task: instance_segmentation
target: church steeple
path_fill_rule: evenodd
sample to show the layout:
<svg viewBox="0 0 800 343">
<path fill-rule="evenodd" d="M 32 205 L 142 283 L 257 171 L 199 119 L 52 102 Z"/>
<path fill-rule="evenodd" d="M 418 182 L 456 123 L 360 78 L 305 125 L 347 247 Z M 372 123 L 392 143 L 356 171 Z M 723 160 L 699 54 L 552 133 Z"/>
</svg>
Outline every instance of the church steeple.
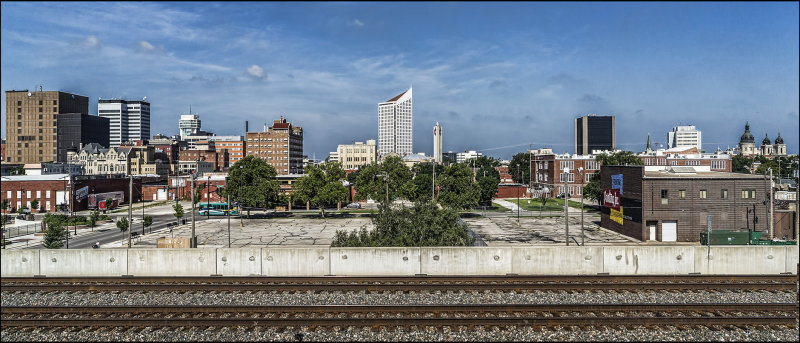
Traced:
<svg viewBox="0 0 800 343">
<path fill-rule="evenodd" d="M 648 132 L 648 135 L 646 147 L 646 153 L 651 153 L 653 151 L 652 148 L 650 139 L 650 135 Z"/>
</svg>

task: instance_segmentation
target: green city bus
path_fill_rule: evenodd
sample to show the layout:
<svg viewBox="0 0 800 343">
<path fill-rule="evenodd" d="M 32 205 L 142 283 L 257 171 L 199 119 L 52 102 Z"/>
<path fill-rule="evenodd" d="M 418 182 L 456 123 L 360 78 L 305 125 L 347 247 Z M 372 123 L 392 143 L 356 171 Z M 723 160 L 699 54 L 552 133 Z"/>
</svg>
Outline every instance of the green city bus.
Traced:
<svg viewBox="0 0 800 343">
<path fill-rule="evenodd" d="M 202 215 L 223 216 L 227 215 L 228 209 L 227 203 L 215 203 L 199 203 L 199 214 Z M 238 207 L 235 203 L 231 204 L 230 215 L 238 215 L 239 211 Z"/>
</svg>

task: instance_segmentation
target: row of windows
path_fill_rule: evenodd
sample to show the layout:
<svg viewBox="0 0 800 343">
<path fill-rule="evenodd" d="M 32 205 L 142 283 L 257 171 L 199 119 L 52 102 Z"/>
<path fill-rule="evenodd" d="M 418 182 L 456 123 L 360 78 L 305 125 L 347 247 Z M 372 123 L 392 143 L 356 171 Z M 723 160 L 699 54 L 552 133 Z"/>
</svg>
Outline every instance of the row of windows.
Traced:
<svg viewBox="0 0 800 343">
<path fill-rule="evenodd" d="M 32 194 L 32 190 L 27 190 L 26 193 L 26 198 L 31 198 Z M 22 193 L 20 190 L 16 191 L 16 198 L 20 198 L 22 197 Z M 46 198 L 48 198 L 52 195 L 50 190 L 46 190 L 45 195 Z M 8 190 L 10 191 L 7 191 L 6 197 L 10 199 L 12 196 L 12 191 Z M 37 190 L 35 194 L 36 194 L 36 198 L 41 198 L 41 191 Z"/>
<path fill-rule="evenodd" d="M 756 190 L 741 190 L 741 199 L 755 199 L 756 195 Z M 661 190 L 661 204 L 668 204 L 669 194 L 669 190 Z M 698 198 L 702 199 L 706 199 L 708 197 L 708 193 L 706 189 L 701 189 L 698 193 Z M 678 199 L 686 199 L 686 190 L 681 189 L 677 191 Z M 728 190 L 723 188 L 720 192 L 720 199 L 728 199 Z"/>
<path fill-rule="evenodd" d="M 43 100 L 39 100 L 38 103 L 39 105 L 43 105 L 44 104 Z M 22 101 L 17 101 L 17 106 L 22 106 Z M 53 105 L 57 105 L 57 100 L 53 100 L 52 103 Z"/>
</svg>

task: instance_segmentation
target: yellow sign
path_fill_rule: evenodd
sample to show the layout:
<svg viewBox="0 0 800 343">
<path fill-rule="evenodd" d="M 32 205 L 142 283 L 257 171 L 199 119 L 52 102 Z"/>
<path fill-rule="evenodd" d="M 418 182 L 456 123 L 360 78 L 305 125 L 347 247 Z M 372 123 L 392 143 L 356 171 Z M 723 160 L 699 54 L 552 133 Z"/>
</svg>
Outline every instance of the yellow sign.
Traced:
<svg viewBox="0 0 800 343">
<path fill-rule="evenodd" d="M 610 219 L 615 222 L 619 224 L 623 224 L 623 209 L 620 205 L 620 209 L 619 211 L 615 210 L 612 208 L 610 210 Z"/>
</svg>

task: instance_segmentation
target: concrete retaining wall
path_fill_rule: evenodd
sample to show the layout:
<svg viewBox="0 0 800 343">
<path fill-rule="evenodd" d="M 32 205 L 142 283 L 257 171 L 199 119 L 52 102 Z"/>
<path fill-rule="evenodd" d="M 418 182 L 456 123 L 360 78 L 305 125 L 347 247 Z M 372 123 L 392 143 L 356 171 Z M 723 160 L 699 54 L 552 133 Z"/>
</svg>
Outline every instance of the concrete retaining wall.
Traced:
<svg viewBox="0 0 800 343">
<path fill-rule="evenodd" d="M 228 276 L 237 276 L 262 275 L 262 248 L 220 248 L 216 250 L 216 274 Z"/>
<path fill-rule="evenodd" d="M 512 263 L 512 272 L 521 275 L 595 275 L 603 270 L 603 247 L 579 247 L 575 246 L 565 247 L 561 246 L 557 247 L 517 247 L 513 248 L 514 257 Z"/>
<path fill-rule="evenodd" d="M 707 274 L 764 274 L 797 273 L 798 257 L 798 246 L 719 246 L 710 248 L 695 246 L 605 246 L 583 247 L 532 246 L 528 247 L 436 247 L 414 248 L 329 248 L 325 247 L 212 249 L 116 249 L 7 250 L 0 251 L 0 277 L 57 276 L 116 276 L 123 275 L 146 276 L 205 276 L 214 275 L 237 276 L 259 275 L 272 276 L 410 276 L 418 274 L 437 275 L 592 275 L 603 273 L 614 275 L 683 275 L 692 273 Z"/>
<path fill-rule="evenodd" d="M 392 248 L 330 248 L 331 265 L 330 269 L 331 275 L 375 276 L 386 275 L 414 275 L 420 273 L 420 248 Z"/>
<path fill-rule="evenodd" d="M 512 273 L 512 257 L 513 249 L 509 247 L 473 247 L 469 248 L 451 247 L 432 247 L 430 248 L 421 248 L 420 261 L 420 273 L 430 275 L 504 275 Z"/>
<path fill-rule="evenodd" d="M 216 261 L 216 249 L 128 249 L 128 274 L 136 276 L 208 276 L 213 274 L 217 274 Z M 243 270 L 247 268 L 240 268 Z"/>
<path fill-rule="evenodd" d="M 329 248 L 312 248 L 264 248 L 262 251 L 262 265 L 261 274 L 268 276 L 319 276 L 330 275 L 330 267 Z"/>
<path fill-rule="evenodd" d="M 694 247 L 679 246 L 672 247 L 668 246 L 650 247 L 643 248 L 638 247 L 626 246 L 612 247 L 608 246 L 603 248 L 603 271 L 612 275 L 653 275 L 676 274 L 688 274 L 694 272 L 695 262 L 695 251 Z"/>
<path fill-rule="evenodd" d="M 4 277 L 31 277 L 35 275 L 41 275 L 40 271 L 39 250 L 29 250 L 3 250 L 0 253 L 0 275 Z"/>
<path fill-rule="evenodd" d="M 40 271 L 41 275 L 52 276 L 72 276 L 76 275 L 95 276 L 114 275 L 116 276 L 126 274 L 128 267 L 128 254 L 125 250 L 109 249 L 95 250 L 73 249 L 49 249 L 47 250 L 40 250 Z"/>
<path fill-rule="evenodd" d="M 795 267 L 787 271 L 787 250 L 797 249 L 797 246 L 792 247 L 768 246 L 747 246 L 743 247 L 725 246 L 719 247 L 711 247 L 709 256 L 708 247 L 694 247 L 695 251 L 695 264 L 694 271 L 703 274 L 779 274 L 785 272 L 789 272 L 796 273 L 797 258 L 793 263 Z"/>
</svg>

